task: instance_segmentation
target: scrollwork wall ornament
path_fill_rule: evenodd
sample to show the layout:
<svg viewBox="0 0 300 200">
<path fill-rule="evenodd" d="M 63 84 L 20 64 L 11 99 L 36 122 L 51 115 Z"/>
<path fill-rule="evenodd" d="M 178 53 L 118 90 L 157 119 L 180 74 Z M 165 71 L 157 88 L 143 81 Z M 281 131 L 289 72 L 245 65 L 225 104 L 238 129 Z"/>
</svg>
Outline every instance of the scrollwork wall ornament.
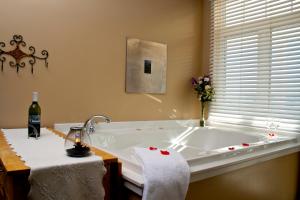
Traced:
<svg viewBox="0 0 300 200">
<path fill-rule="evenodd" d="M 26 65 L 26 58 L 28 63 L 29 64 L 31 65 L 31 72 L 33 75 L 33 67 L 36 63 L 36 60 L 42 60 L 45 62 L 45 66 L 48 67 L 48 60 L 49 55 L 48 51 L 44 50 L 41 51 L 41 56 L 37 56 L 35 55 L 36 51 L 34 47 L 33 46 L 29 46 L 28 50 L 29 52 L 28 53 L 24 52 L 21 48 L 25 48 L 27 44 L 23 41 L 23 37 L 20 35 L 14 35 L 12 40 L 10 41 L 10 45 L 16 48 L 12 49 L 14 50 L 6 51 L 2 50 L 6 46 L 4 42 L 0 42 L 0 57 L 1 71 L 3 72 L 4 68 L 4 64 L 6 61 L 8 56 L 12 57 L 14 59 L 11 61 L 9 61 L 9 66 L 15 68 L 16 68 L 18 74 L 20 68 L 24 68 Z"/>
</svg>

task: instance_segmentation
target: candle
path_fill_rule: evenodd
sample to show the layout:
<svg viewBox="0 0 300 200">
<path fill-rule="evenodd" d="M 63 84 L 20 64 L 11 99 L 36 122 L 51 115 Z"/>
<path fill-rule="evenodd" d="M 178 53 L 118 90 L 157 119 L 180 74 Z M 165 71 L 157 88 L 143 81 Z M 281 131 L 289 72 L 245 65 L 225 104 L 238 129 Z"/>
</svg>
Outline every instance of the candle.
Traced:
<svg viewBox="0 0 300 200">
<path fill-rule="evenodd" d="M 80 135 L 81 137 L 80 133 L 76 133 L 75 136 L 75 145 L 78 147 L 82 146 L 81 145 L 81 139 Z"/>
<path fill-rule="evenodd" d="M 76 144 L 80 144 L 81 143 L 80 138 L 75 138 L 75 142 Z"/>
</svg>

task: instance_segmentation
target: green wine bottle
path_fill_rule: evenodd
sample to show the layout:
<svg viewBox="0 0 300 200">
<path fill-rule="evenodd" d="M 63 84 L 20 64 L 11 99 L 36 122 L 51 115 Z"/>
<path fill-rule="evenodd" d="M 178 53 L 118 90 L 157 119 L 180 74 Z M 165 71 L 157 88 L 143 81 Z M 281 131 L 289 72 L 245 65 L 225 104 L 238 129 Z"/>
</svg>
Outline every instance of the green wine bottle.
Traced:
<svg viewBox="0 0 300 200">
<path fill-rule="evenodd" d="M 40 137 L 40 133 L 41 115 L 41 109 L 38 103 L 38 92 L 33 92 L 32 97 L 32 103 L 29 108 L 28 115 L 28 136 L 31 137 Z"/>
</svg>

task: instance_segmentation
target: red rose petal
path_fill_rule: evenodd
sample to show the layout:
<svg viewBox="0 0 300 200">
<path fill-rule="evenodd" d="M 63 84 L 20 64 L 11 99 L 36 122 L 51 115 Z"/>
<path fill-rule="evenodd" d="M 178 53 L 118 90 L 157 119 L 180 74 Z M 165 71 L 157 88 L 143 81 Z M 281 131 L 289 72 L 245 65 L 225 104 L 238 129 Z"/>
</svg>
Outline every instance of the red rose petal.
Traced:
<svg viewBox="0 0 300 200">
<path fill-rule="evenodd" d="M 242 143 L 242 146 L 246 147 L 251 146 L 247 143 Z"/>
<path fill-rule="evenodd" d="M 158 149 L 155 147 L 149 147 L 149 150 L 153 150 L 151 151 L 156 150 Z"/>
<path fill-rule="evenodd" d="M 164 155 L 169 155 L 170 153 L 166 150 L 160 150 L 161 154 Z"/>
<path fill-rule="evenodd" d="M 232 147 L 227 148 L 230 150 L 234 150 L 236 148 Z"/>
</svg>

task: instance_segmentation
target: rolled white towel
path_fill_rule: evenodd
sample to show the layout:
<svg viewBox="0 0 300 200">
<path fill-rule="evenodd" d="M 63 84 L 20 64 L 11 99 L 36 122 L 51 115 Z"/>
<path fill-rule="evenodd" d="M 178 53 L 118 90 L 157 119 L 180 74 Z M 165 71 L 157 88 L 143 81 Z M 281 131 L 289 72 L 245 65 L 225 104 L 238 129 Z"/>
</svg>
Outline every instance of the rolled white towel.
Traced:
<svg viewBox="0 0 300 200">
<path fill-rule="evenodd" d="M 143 192 L 143 200 L 184 200 L 187 192 L 190 180 L 190 169 L 188 164 L 184 158 L 180 154 L 175 151 L 171 149 L 165 150 L 161 150 L 154 147 L 147 148 L 135 148 L 136 155 L 141 161 L 143 168 L 144 185 Z"/>
</svg>

